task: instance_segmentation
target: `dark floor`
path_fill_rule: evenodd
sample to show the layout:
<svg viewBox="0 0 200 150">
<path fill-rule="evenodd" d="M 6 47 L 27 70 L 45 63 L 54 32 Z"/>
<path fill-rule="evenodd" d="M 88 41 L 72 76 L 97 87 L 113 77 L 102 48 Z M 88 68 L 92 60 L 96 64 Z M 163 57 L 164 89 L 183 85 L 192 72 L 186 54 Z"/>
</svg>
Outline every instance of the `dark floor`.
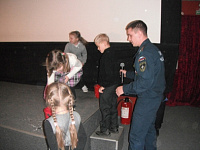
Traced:
<svg viewBox="0 0 200 150">
<path fill-rule="evenodd" d="M 5 82 L 0 82 L 0 150 L 4 150 L 5 149 L 9 150 L 14 149 L 22 150 L 27 149 L 32 150 L 46 150 L 46 145 L 45 140 L 43 135 L 42 124 L 43 119 L 44 121 L 43 108 L 46 106 L 42 97 L 44 86 L 30 85 L 20 84 Z M 166 108 L 163 126 L 160 131 L 160 135 L 157 142 L 158 150 L 200 150 L 200 108 L 193 107 L 187 106 L 181 106 L 171 107 L 167 106 Z M 77 103 L 76 111 L 80 113 L 83 122 L 87 120 L 92 114 L 98 110 L 98 99 L 96 99 L 94 95 L 94 91 L 90 91 L 87 93 L 83 93 L 80 89 L 76 89 L 77 95 Z M 129 125 L 122 125 L 125 131 L 124 138 L 123 150 L 128 150 L 128 139 Z"/>
</svg>

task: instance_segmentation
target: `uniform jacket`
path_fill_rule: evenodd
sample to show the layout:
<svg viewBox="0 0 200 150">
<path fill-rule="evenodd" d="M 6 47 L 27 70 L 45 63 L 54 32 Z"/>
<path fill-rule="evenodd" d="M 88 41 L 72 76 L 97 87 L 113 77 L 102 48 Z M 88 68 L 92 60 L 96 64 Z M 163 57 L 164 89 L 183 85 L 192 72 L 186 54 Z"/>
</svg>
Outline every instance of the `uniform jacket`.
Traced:
<svg viewBox="0 0 200 150">
<path fill-rule="evenodd" d="M 165 75 L 164 60 L 163 56 L 161 52 L 156 46 L 151 43 L 149 39 L 146 39 L 141 45 L 138 50 L 136 56 L 134 64 L 135 71 L 128 72 L 127 70 L 126 77 L 133 79 L 135 80 L 129 84 L 123 85 L 123 90 L 125 95 L 134 94 L 135 94 L 139 97 L 149 97 L 151 98 L 162 95 L 165 89 Z"/>
</svg>

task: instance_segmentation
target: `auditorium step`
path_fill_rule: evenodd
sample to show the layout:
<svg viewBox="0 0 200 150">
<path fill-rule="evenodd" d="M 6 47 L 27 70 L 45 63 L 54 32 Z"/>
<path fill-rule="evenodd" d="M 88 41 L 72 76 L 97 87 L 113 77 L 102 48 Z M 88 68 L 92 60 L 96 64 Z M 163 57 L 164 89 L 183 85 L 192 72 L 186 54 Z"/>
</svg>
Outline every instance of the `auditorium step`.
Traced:
<svg viewBox="0 0 200 150">
<path fill-rule="evenodd" d="M 91 150 L 121 150 L 123 146 L 124 138 L 124 128 L 121 126 L 119 126 L 119 133 L 111 133 L 111 136 L 100 136 L 96 135 L 95 131 L 100 131 L 100 127 L 97 128 L 90 137 L 91 146 Z"/>
<path fill-rule="evenodd" d="M 87 120 L 83 122 L 83 126 L 85 131 L 84 132 L 86 133 L 86 137 L 84 138 L 88 138 L 87 139 L 84 150 L 91 150 L 91 146 L 90 141 L 91 140 L 90 137 L 92 134 L 96 129 L 99 125 L 99 123 L 101 119 L 101 114 L 99 108 L 95 113 L 91 114 L 91 115 Z"/>
</svg>

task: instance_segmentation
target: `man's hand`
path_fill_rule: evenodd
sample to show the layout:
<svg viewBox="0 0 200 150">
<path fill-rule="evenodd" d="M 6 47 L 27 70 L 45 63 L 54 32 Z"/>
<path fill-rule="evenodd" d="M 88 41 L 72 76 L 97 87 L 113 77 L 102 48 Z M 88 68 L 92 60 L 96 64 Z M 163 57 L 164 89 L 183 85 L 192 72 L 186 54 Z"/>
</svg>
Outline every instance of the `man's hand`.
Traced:
<svg viewBox="0 0 200 150">
<path fill-rule="evenodd" d="M 123 73 L 124 75 L 125 78 L 126 76 L 126 72 L 128 71 L 120 69 L 120 74 Z"/>
<path fill-rule="evenodd" d="M 116 93 L 118 97 L 124 93 L 123 88 L 123 86 L 119 86 L 118 88 L 117 86 Z"/>
</svg>

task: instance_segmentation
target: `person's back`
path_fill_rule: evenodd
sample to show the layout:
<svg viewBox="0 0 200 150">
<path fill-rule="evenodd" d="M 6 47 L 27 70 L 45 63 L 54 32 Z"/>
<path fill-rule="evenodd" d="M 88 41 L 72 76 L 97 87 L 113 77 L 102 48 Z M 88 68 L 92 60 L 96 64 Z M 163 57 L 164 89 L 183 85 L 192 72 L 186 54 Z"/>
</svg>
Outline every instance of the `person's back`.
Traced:
<svg viewBox="0 0 200 150">
<path fill-rule="evenodd" d="M 98 83 L 103 86 L 106 87 L 116 84 L 119 84 L 119 79 L 120 81 L 119 74 L 119 65 L 118 65 L 116 56 L 115 49 L 114 49 L 111 47 L 110 47 L 106 49 L 102 55 L 100 60 L 99 73 L 98 79 Z"/>
<path fill-rule="evenodd" d="M 50 149 L 52 149 L 56 150 L 60 149 L 64 150 L 66 147 L 70 147 L 73 149 L 77 147 L 78 138 L 77 137 L 77 132 L 78 132 L 81 121 L 81 117 L 80 116 L 77 112 L 73 112 L 73 101 L 74 101 L 72 93 L 69 87 L 66 85 L 62 83 L 58 83 L 54 82 L 47 87 L 46 96 L 46 100 L 47 106 L 51 108 L 52 112 L 52 116 L 45 120 L 44 123 L 44 131 L 47 142 Z"/>
<path fill-rule="evenodd" d="M 64 134 L 65 147 L 66 146 L 68 146 L 68 148 L 71 144 L 70 132 L 69 130 L 71 123 L 72 125 L 72 120 L 71 120 L 69 112 L 67 113 L 61 114 L 57 114 L 56 116 L 58 125 L 61 129 Z M 45 119 L 44 124 L 45 132 L 50 132 L 52 128 L 54 134 L 56 134 L 56 127 L 55 127 L 53 118 L 52 116 L 50 117 L 46 120 Z M 80 122 L 81 122 L 81 118 L 78 112 L 74 111 L 73 113 L 75 124 L 76 122 L 75 126 L 78 133 L 79 130 Z M 52 147 L 57 147 L 57 144 L 55 140 L 54 141 L 52 140 L 53 141 L 48 140 L 48 142 L 51 148 Z M 52 137 L 48 136 L 47 136 L 48 139 Z M 49 135 L 48 133 L 47 135 Z"/>
</svg>

